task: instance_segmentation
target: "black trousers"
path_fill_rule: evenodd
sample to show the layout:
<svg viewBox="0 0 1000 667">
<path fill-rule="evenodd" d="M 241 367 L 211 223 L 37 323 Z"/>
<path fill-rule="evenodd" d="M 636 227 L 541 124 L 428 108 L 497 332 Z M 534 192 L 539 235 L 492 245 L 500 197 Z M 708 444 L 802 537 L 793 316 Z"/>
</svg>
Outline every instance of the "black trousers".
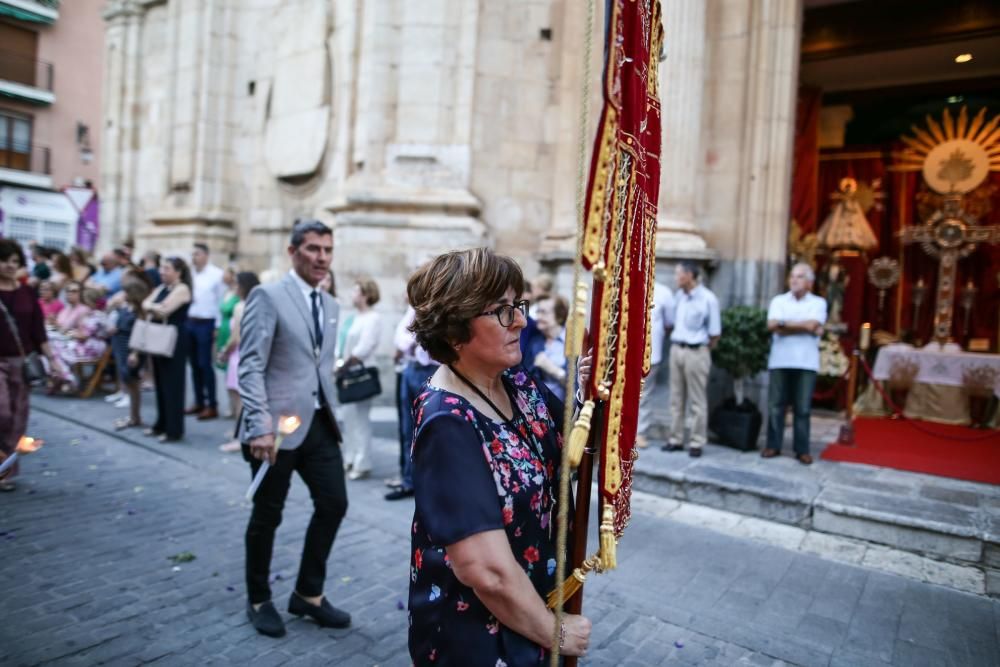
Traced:
<svg viewBox="0 0 1000 667">
<path fill-rule="evenodd" d="M 187 322 L 187 329 L 189 348 L 189 358 L 192 374 L 195 405 L 200 408 L 217 408 L 216 384 L 214 362 L 214 343 L 213 339 L 215 328 L 214 320 L 195 319 L 189 318 Z"/>
<path fill-rule="evenodd" d="M 304 441 L 297 449 L 279 450 L 276 462 L 267 473 L 254 498 L 253 507 L 246 533 L 246 581 L 250 604 L 258 604 L 271 600 L 269 576 L 275 532 L 280 523 L 293 472 L 297 472 L 309 489 L 314 509 L 306 534 L 295 590 L 301 595 L 310 597 L 322 595 L 326 574 L 326 563 L 338 529 L 348 506 L 343 460 L 338 429 L 325 409 L 316 412 Z M 251 457 L 249 446 L 243 445 L 244 458 L 251 462 L 251 479 L 262 463 Z"/>
<path fill-rule="evenodd" d="M 157 417 L 152 429 L 164 434 L 171 439 L 178 439 L 184 436 L 184 402 L 185 398 L 187 345 L 182 341 L 183 337 L 179 336 L 173 357 L 152 356 L 157 412 Z"/>
<path fill-rule="evenodd" d="M 405 435 L 402 393 L 403 387 L 403 372 L 396 372 L 395 397 L 395 401 L 397 412 L 397 416 L 399 447 L 399 466 L 401 475 L 405 472 L 406 462 L 409 453 L 406 446 L 407 437 Z"/>
</svg>

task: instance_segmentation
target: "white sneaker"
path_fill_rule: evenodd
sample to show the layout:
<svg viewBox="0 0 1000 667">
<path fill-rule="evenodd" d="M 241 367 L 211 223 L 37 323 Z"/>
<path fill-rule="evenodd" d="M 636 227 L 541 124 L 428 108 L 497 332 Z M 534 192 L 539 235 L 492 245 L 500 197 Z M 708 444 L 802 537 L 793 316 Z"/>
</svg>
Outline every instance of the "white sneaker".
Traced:
<svg viewBox="0 0 1000 667">
<path fill-rule="evenodd" d="M 119 400 L 114 404 L 114 407 L 121 408 L 130 408 L 130 397 L 126 395 Z"/>
<path fill-rule="evenodd" d="M 109 395 L 104 398 L 105 401 L 111 403 L 115 403 L 119 401 L 126 396 L 123 392 L 119 391 Z"/>
</svg>

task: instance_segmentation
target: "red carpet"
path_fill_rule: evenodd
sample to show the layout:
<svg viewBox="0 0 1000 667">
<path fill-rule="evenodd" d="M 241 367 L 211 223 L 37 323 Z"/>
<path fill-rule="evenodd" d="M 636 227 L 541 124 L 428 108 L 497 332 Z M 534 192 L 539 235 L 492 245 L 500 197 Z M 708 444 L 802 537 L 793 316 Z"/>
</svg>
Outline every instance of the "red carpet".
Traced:
<svg viewBox="0 0 1000 667">
<path fill-rule="evenodd" d="M 1000 484 L 1000 431 L 988 431 L 915 420 L 897 420 L 874 418 L 855 418 L 854 423 L 856 447 L 831 444 L 823 451 L 821 458 L 827 460 L 867 464 L 991 484 Z"/>
</svg>

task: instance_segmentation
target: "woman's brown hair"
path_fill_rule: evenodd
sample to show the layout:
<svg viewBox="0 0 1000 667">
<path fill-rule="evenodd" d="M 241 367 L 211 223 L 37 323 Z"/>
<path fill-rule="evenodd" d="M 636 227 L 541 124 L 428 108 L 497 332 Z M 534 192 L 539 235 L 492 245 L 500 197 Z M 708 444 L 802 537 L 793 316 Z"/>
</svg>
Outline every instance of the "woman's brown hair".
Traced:
<svg viewBox="0 0 1000 667">
<path fill-rule="evenodd" d="M 418 343 L 437 361 L 448 365 L 458 359 L 453 346 L 468 342 L 471 338 L 470 322 L 489 305 L 503 298 L 508 289 L 513 289 L 516 298 L 524 292 L 523 272 L 514 260 L 506 256 L 496 254 L 488 248 L 476 248 L 439 255 L 412 274 L 407 286 L 408 299 L 415 312 L 415 317 L 410 329 L 415 335 Z"/>
</svg>

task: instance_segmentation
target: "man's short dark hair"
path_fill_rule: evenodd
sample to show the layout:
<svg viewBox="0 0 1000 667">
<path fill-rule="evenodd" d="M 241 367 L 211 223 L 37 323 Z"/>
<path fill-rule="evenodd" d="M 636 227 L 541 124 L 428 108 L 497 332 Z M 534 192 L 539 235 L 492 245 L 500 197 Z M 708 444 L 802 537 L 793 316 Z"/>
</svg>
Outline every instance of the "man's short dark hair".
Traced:
<svg viewBox="0 0 1000 667">
<path fill-rule="evenodd" d="M 325 224 L 317 219 L 303 218 L 299 218 L 294 223 L 290 240 L 290 244 L 293 248 L 297 248 L 301 246 L 305 239 L 306 234 L 311 233 L 315 233 L 321 236 L 332 235 L 332 230 Z"/>
<path fill-rule="evenodd" d="M 208 245 L 204 243 L 194 243 L 193 246 L 195 249 L 200 250 L 207 255 L 211 253 L 210 252 Z"/>
<path fill-rule="evenodd" d="M 691 275 L 693 279 L 698 280 L 700 276 L 700 268 L 698 264 L 692 261 L 688 260 L 684 260 L 679 263 L 683 270 Z"/>
</svg>

